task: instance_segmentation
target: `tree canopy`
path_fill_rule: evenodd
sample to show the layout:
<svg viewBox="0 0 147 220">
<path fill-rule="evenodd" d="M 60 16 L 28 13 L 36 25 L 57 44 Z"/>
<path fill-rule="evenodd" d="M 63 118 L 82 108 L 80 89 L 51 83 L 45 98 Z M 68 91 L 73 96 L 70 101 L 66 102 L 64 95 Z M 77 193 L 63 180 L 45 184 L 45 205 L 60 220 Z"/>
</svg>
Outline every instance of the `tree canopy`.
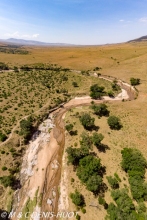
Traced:
<svg viewBox="0 0 147 220">
<path fill-rule="evenodd" d="M 99 84 L 95 84 L 91 86 L 90 89 L 90 94 L 91 98 L 95 99 L 99 99 L 104 95 L 104 91 L 105 87 L 101 86 L 97 85 Z"/>
<path fill-rule="evenodd" d="M 89 130 L 92 129 L 93 125 L 94 127 L 94 121 L 96 120 L 89 115 L 91 114 L 85 113 L 84 112 L 80 118 L 80 121 L 82 125 L 83 125 L 85 129 Z"/>
<path fill-rule="evenodd" d="M 93 143 L 97 148 L 101 145 L 101 141 L 102 141 L 104 137 L 100 132 L 100 134 L 96 132 L 94 132 L 92 138 Z"/>
<path fill-rule="evenodd" d="M 71 198 L 73 203 L 77 206 L 81 207 L 85 206 L 85 203 L 84 196 L 81 194 L 76 190 L 75 189 L 75 193 L 71 193 L 70 195 L 70 199 Z"/>
<path fill-rule="evenodd" d="M 122 126 L 119 118 L 115 116 L 109 116 L 108 120 L 107 121 L 110 128 L 115 130 L 119 130 Z"/>
<path fill-rule="evenodd" d="M 107 108 L 108 108 L 106 104 L 100 103 L 102 104 L 96 105 L 97 104 L 92 105 L 92 109 L 94 110 L 94 114 L 98 115 L 99 116 L 109 116 L 109 112 Z"/>
<path fill-rule="evenodd" d="M 129 177 L 129 181 L 131 188 L 132 195 L 135 200 L 139 200 L 142 199 L 146 200 L 147 198 L 147 190 L 146 185 L 144 182 L 145 168 L 146 170 L 147 164 L 147 163 L 141 152 L 136 149 L 130 148 L 125 148 L 121 151 L 122 157 L 122 163 L 121 163 L 123 170 L 124 170 L 128 173 Z"/>
<path fill-rule="evenodd" d="M 140 79 L 138 78 L 132 78 L 134 77 L 130 78 L 130 82 L 132 86 L 135 86 L 140 84 Z"/>
</svg>

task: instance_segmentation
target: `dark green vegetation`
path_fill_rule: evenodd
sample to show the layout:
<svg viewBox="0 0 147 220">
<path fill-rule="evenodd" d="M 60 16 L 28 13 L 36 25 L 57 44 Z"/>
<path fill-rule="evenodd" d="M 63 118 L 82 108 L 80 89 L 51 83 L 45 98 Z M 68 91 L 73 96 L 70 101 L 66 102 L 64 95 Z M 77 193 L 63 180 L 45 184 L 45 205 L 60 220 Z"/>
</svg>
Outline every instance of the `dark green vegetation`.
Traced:
<svg viewBox="0 0 147 220">
<path fill-rule="evenodd" d="M 9 186 L 13 188 L 14 188 L 16 183 L 16 178 L 12 175 L 8 175 L 10 176 L 6 176 L 0 177 L 0 182 L 4 187 L 8 187 Z"/>
<path fill-rule="evenodd" d="M 129 148 L 124 148 L 121 153 L 122 153 L 122 158 L 123 158 L 122 162 L 122 166 L 123 170 L 127 172 L 129 176 L 129 181 L 131 188 L 132 195 L 135 200 L 139 201 L 143 201 L 143 200 L 147 201 L 147 183 L 144 182 L 145 170 L 147 166 L 147 163 L 145 159 L 141 153 L 138 150 Z"/>
<path fill-rule="evenodd" d="M 108 121 L 108 125 L 109 125 L 111 129 L 117 130 L 121 129 L 122 126 L 119 118 L 115 116 L 110 116 L 107 121 Z"/>
<path fill-rule="evenodd" d="M 14 54 L 26 55 L 30 53 L 26 50 L 20 47 L 20 46 L 9 45 L 7 46 L 0 46 L 0 51 L 1 53 Z"/>
<path fill-rule="evenodd" d="M 104 137 L 100 132 L 100 134 L 96 132 L 94 132 L 92 138 L 93 143 L 98 149 L 101 145 L 101 141 L 105 138 Z"/>
<path fill-rule="evenodd" d="M 80 118 L 80 121 L 82 125 L 83 125 L 86 130 L 90 130 L 94 127 L 94 123 L 95 119 L 91 117 L 88 113 L 84 113 Z"/>
<path fill-rule="evenodd" d="M 119 183 L 117 179 L 115 178 L 117 177 L 108 176 L 106 177 L 112 189 L 115 189 L 119 188 Z"/>
<path fill-rule="evenodd" d="M 124 171 L 128 173 L 130 187 L 133 199 L 137 200 L 138 206 L 135 206 L 132 199 L 128 196 L 129 192 L 127 189 L 116 189 L 119 187 L 118 183 L 119 179 L 116 173 L 114 178 L 110 177 L 107 177 L 109 183 L 114 190 L 112 191 L 111 195 L 116 204 L 112 203 L 111 202 L 108 206 L 107 212 L 108 214 L 106 218 L 106 219 L 115 220 L 123 219 L 128 220 L 132 219 L 135 220 L 145 220 L 147 216 L 146 211 L 146 207 L 143 201 L 147 201 L 147 185 L 144 181 L 145 170 L 147 166 L 147 163 L 141 152 L 136 149 L 130 148 L 124 148 L 121 153 L 122 153 L 122 162 L 121 164 Z"/>
<path fill-rule="evenodd" d="M 107 108 L 108 108 L 106 104 L 101 103 L 101 104 L 98 105 L 94 104 L 90 107 L 94 110 L 94 114 L 95 114 L 101 117 L 104 116 L 109 116 L 109 112 Z"/>
<path fill-rule="evenodd" d="M 96 99 L 101 99 L 102 96 L 106 94 L 104 91 L 105 87 L 101 86 L 97 85 L 99 84 L 95 84 L 91 86 L 90 89 L 90 94 L 91 98 Z"/>
<path fill-rule="evenodd" d="M 2 62 L 0 62 L 0 71 L 3 70 L 9 70 L 9 69 L 8 65 Z"/>
<path fill-rule="evenodd" d="M 45 105 L 50 109 L 55 107 L 75 96 L 82 91 L 82 94 L 88 95 L 89 91 L 89 83 L 94 81 L 93 77 L 87 76 L 89 80 L 85 79 L 85 75 L 80 74 L 76 74 L 72 72 L 67 68 L 63 68 L 54 64 L 47 64 L 37 63 L 39 64 L 25 65 L 20 67 L 16 66 L 10 67 L 15 71 L 7 72 L 1 72 L 0 75 L 1 86 L 0 89 L 0 132 L 7 136 L 11 132 L 12 128 L 16 125 L 17 121 L 27 115 L 33 114 L 40 109 Z M 4 63 L 0 63 L 0 70 L 5 70 L 9 69 L 8 65 Z M 100 85 L 103 84 L 103 80 L 97 78 L 96 80 L 100 82 Z M 110 88 L 111 83 L 104 82 L 104 85 L 108 84 Z M 80 86 L 78 87 L 71 86 L 76 83 Z"/>
<path fill-rule="evenodd" d="M 7 136 L 1 132 L 0 133 L 0 141 L 2 142 L 6 140 L 7 138 Z"/>
<path fill-rule="evenodd" d="M 122 161 L 121 165 L 124 171 L 128 174 L 129 186 L 125 184 L 122 188 L 122 181 L 126 179 L 121 180 L 117 173 L 114 173 L 114 175 L 106 176 L 108 183 L 108 187 L 103 181 L 103 177 L 106 168 L 102 166 L 100 158 L 92 151 L 96 147 L 99 151 L 104 145 L 102 142 L 104 138 L 103 134 L 92 130 L 96 127 L 100 128 L 96 123 L 97 120 L 92 120 L 92 112 L 86 113 L 81 112 L 80 114 L 75 114 L 76 118 L 77 116 L 82 124 L 83 120 L 85 125 L 87 121 L 91 125 L 91 120 L 93 128 L 91 130 L 91 126 L 88 131 L 83 131 L 80 137 L 80 147 L 74 147 L 72 146 L 67 148 L 67 152 L 68 162 L 74 166 L 74 170 L 76 174 L 87 190 L 91 192 L 96 196 L 98 196 L 99 205 L 101 205 L 107 210 L 107 214 L 106 219 L 113 220 L 145 220 L 146 216 L 146 208 L 145 203 L 143 203 L 147 201 L 147 185 L 145 182 L 145 171 L 147 164 L 146 160 L 138 150 L 131 148 L 125 148 L 121 151 L 122 155 Z M 109 111 L 107 105 L 96 105 L 93 101 L 90 109 L 93 109 L 93 114 L 98 115 L 98 118 L 109 115 Z M 111 129 L 118 130 L 122 127 L 121 123 L 119 118 L 115 116 L 111 116 L 107 119 L 106 119 Z M 105 193 L 109 186 L 112 198 L 115 201 L 108 203 L 105 199 Z M 87 126 L 83 126 L 84 129 L 87 130 Z M 130 197 L 130 190 L 132 195 Z"/>
<path fill-rule="evenodd" d="M 101 167 L 100 159 L 96 158 L 91 155 L 88 155 L 80 160 L 79 165 L 77 169 L 77 175 L 81 181 L 81 182 L 85 184 L 88 190 L 94 192 L 94 193 L 98 193 L 102 184 L 102 179 L 100 175 L 102 166 Z"/>
<path fill-rule="evenodd" d="M 138 78 L 130 78 L 130 82 L 132 86 L 135 86 L 140 84 L 140 79 Z"/>
<path fill-rule="evenodd" d="M 29 140 L 29 139 L 31 136 L 34 130 L 33 123 L 33 118 L 32 117 L 28 117 L 28 119 L 24 119 L 20 121 L 20 130 L 19 134 L 24 137 L 24 138 L 26 141 Z"/>
<path fill-rule="evenodd" d="M 77 135 L 77 130 L 73 130 L 74 127 L 73 124 L 67 124 L 65 127 L 67 131 L 68 131 L 70 135 Z"/>
<path fill-rule="evenodd" d="M 83 195 L 81 194 L 76 190 L 75 189 L 75 193 L 71 193 L 70 196 L 70 197 L 72 200 L 72 201 L 76 206 L 81 208 L 85 206 L 85 201 Z"/>
</svg>

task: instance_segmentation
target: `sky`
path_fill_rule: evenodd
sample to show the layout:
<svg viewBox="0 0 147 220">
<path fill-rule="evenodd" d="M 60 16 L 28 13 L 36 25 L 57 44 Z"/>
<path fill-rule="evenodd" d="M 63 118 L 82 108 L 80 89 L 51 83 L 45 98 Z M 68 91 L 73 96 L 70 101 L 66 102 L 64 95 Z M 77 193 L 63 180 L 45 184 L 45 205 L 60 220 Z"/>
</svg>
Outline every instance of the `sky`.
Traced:
<svg viewBox="0 0 147 220">
<path fill-rule="evenodd" d="M 125 42 L 132 39 L 147 35 L 147 0 L 0 0 L 0 39 L 16 38 L 20 39 L 33 40 L 52 43 L 67 43 L 85 45 L 97 45 L 101 44 Z"/>
</svg>

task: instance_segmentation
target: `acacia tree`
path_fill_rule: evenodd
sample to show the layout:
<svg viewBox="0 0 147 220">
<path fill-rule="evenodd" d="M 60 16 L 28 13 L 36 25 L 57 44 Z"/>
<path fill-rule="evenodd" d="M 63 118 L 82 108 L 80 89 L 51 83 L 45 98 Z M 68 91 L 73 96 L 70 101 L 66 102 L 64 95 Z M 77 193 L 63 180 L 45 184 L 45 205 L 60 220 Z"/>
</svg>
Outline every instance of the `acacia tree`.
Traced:
<svg viewBox="0 0 147 220">
<path fill-rule="evenodd" d="M 94 99 L 99 99 L 103 96 L 101 95 L 104 95 L 104 91 L 105 87 L 101 86 L 97 85 L 99 84 L 95 84 L 91 86 L 90 89 L 90 96 Z"/>
<path fill-rule="evenodd" d="M 122 126 L 119 118 L 115 116 L 110 116 L 107 121 L 110 128 L 115 130 L 119 130 Z"/>
<path fill-rule="evenodd" d="M 80 117 L 80 121 L 82 125 L 83 125 L 85 129 L 89 130 L 93 128 L 91 127 L 94 127 L 94 121 L 96 120 L 89 115 L 91 114 L 85 113 Z"/>
<path fill-rule="evenodd" d="M 85 203 L 84 196 L 81 194 L 76 190 L 75 189 L 75 193 L 71 193 L 70 195 L 70 199 L 71 198 L 73 203 L 77 206 L 81 207 L 85 206 Z"/>
<path fill-rule="evenodd" d="M 93 143 L 97 148 L 101 145 L 101 141 L 102 141 L 104 137 L 100 132 L 100 134 L 96 132 L 94 132 L 92 138 Z"/>
<path fill-rule="evenodd" d="M 94 110 L 94 114 L 101 116 L 109 116 L 109 112 L 107 108 L 108 108 L 106 104 L 102 103 L 98 105 L 93 104 L 95 105 L 92 105 L 92 109 Z"/>
<path fill-rule="evenodd" d="M 134 77 L 130 78 L 130 82 L 132 86 L 139 85 L 140 83 L 140 79 L 138 78 L 132 78 Z"/>
</svg>

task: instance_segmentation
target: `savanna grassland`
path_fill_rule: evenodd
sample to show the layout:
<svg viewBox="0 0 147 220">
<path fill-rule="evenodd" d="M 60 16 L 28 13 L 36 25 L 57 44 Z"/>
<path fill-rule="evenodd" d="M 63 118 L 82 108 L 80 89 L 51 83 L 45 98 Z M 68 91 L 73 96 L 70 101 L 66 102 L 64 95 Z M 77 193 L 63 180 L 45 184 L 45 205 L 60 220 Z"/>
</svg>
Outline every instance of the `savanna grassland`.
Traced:
<svg viewBox="0 0 147 220">
<path fill-rule="evenodd" d="M 29 71 L 19 70 L 19 72 L 0 72 L 1 91 L 0 106 L 0 116 L 1 126 L 0 130 L 8 136 L 12 129 L 20 119 L 26 115 L 33 114 L 47 104 L 48 109 L 61 103 L 66 102 L 69 98 L 77 96 L 88 95 L 90 86 L 95 83 L 105 86 L 107 92 L 111 87 L 111 83 L 87 75 L 84 71 L 88 72 L 93 71 L 95 67 L 100 67 L 99 73 L 119 78 L 124 81 L 129 83 L 131 77 L 140 78 L 140 84 L 136 87 L 139 92 L 137 99 L 130 101 L 106 103 L 111 115 L 116 115 L 120 120 L 123 127 L 119 130 L 111 130 L 107 122 L 107 117 L 98 117 L 90 107 L 81 107 L 75 108 L 68 112 L 65 117 L 65 125 L 70 123 L 73 124 L 74 130 L 77 130 L 77 134 L 72 136 L 66 131 L 66 138 L 65 151 L 70 145 L 77 149 L 80 147 L 81 133 L 85 130 L 81 124 L 78 116 L 86 112 L 95 118 L 95 125 L 100 127 L 97 132 L 102 134 L 104 138 L 101 142 L 108 147 L 104 150 L 99 150 L 93 144 L 93 151 L 97 158 L 101 158 L 101 163 L 105 168 L 103 175 L 103 182 L 106 184 L 107 188 L 102 196 L 108 205 L 113 201 L 111 194 L 112 189 L 108 181 L 107 176 L 114 176 L 116 172 L 121 180 L 119 183 L 119 189 L 127 189 L 128 194 L 136 207 L 142 206 L 140 203 L 144 201 L 145 206 L 147 207 L 146 200 L 138 201 L 132 196 L 128 179 L 128 173 L 121 168 L 122 157 L 121 151 L 125 148 L 134 148 L 139 150 L 147 161 L 147 122 L 146 118 L 147 100 L 147 67 L 146 63 L 147 57 L 147 42 L 142 43 L 122 44 L 100 46 L 72 47 L 23 47 L 24 51 L 28 51 L 28 54 L 13 54 L 0 52 L 0 62 L 4 62 L 12 68 L 16 66 L 20 69 L 22 66 L 42 63 L 51 65 L 56 68 L 62 66 L 61 71 L 49 70 L 34 70 Z M 68 193 L 74 193 L 77 188 L 84 197 L 86 205 L 84 208 L 86 211 L 85 215 L 82 211 L 78 212 L 82 219 L 98 219 L 102 220 L 106 217 L 107 212 L 103 205 L 100 205 L 98 201 L 99 196 L 95 197 L 92 192 L 88 191 L 85 185 L 81 183 L 72 164 L 68 166 L 69 183 Z M 1 167 L 6 167 L 6 169 L 0 170 L 0 176 L 8 175 L 10 167 L 20 166 L 18 159 L 14 160 L 13 156 L 21 158 L 26 146 L 20 146 L 18 134 L 15 133 L 12 140 L 6 145 L 1 147 Z M 6 193 L 2 192 L 5 188 L 1 187 L 1 195 L 4 199 L 1 203 L 3 208 L 7 209 L 7 205 L 10 206 L 10 201 L 7 201 L 5 206 L 4 202 L 6 195 L 11 194 L 11 190 L 6 188 Z M 70 210 L 76 210 L 76 206 L 72 202 L 69 197 L 69 204 Z M 63 70 L 65 68 L 83 71 L 83 75 L 75 71 Z M 95 131 L 88 131 L 88 135 L 92 136 Z M 78 87 L 73 87 L 73 82 L 77 82 Z M 144 180 L 147 181 L 147 173 L 145 171 Z M 98 208 L 89 206 L 91 204 L 98 206 Z M 141 208 L 136 208 L 135 210 L 141 210 Z"/>
</svg>

